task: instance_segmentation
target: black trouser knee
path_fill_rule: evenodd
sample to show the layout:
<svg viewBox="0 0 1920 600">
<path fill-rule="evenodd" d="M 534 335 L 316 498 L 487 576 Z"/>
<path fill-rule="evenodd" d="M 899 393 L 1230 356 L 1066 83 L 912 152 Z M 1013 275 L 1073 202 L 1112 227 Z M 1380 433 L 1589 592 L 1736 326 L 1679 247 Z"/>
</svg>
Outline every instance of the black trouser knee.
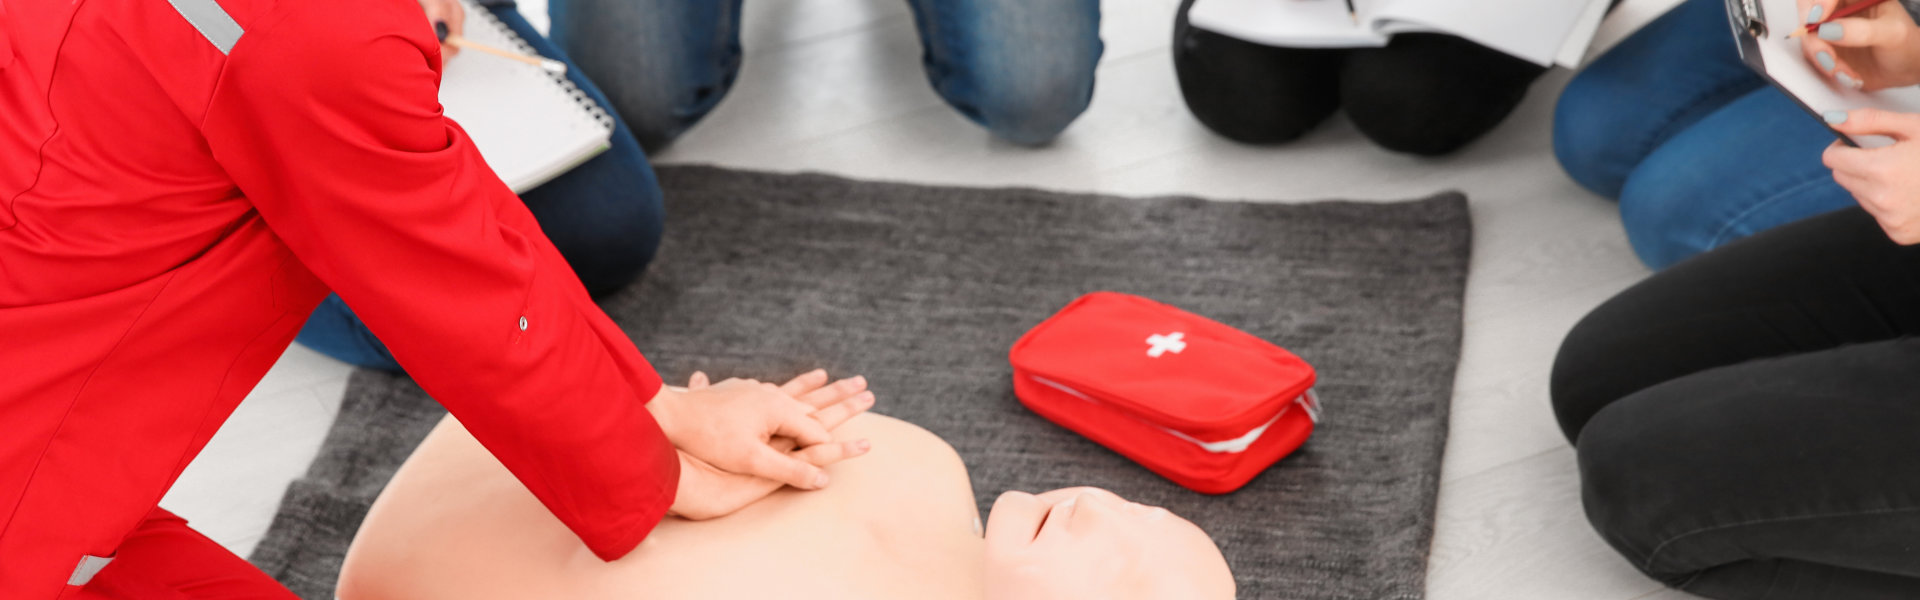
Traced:
<svg viewBox="0 0 1920 600">
<path fill-rule="evenodd" d="M 1384 148 L 1396 151 L 1431 156 L 1449 153 L 1482 136 L 1506 118 L 1519 104 L 1533 81 L 1546 71 L 1544 67 L 1451 35 L 1410 33 L 1395 35 L 1387 47 L 1354 50 L 1345 65 L 1340 82 L 1343 106 L 1359 131 Z"/>
<path fill-rule="evenodd" d="M 1585 511 L 1598 533 L 1636 567 L 1662 582 L 1711 598 L 1920 598 L 1920 460 L 1920 353 L 1920 264 L 1920 248 L 1893 245 L 1865 211 L 1849 209 L 1763 232 L 1664 270 L 1605 303 L 1574 328 L 1556 360 L 1551 383 L 1555 413 L 1577 449 Z"/>
<path fill-rule="evenodd" d="M 1389 150 L 1425 155 L 1446 154 L 1485 134 L 1510 114 L 1545 68 L 1454 36 L 1435 34 L 1398 34 L 1385 48 L 1307 49 L 1265 46 L 1193 27 L 1187 21 L 1188 0 L 1176 17 L 1174 44 L 1175 66 L 1186 105 L 1199 121 L 1224 137 L 1248 143 L 1286 142 L 1300 137 L 1343 106 L 1361 133 Z"/>
<path fill-rule="evenodd" d="M 1275 143 L 1295 140 L 1323 121 L 1339 107 L 1338 75 L 1346 50 L 1280 48 L 1256 44 L 1190 26 L 1186 14 L 1194 0 L 1185 0 L 1176 17 L 1173 46 L 1176 74 L 1188 109 L 1200 122 L 1221 136 L 1245 143 Z"/>
</svg>

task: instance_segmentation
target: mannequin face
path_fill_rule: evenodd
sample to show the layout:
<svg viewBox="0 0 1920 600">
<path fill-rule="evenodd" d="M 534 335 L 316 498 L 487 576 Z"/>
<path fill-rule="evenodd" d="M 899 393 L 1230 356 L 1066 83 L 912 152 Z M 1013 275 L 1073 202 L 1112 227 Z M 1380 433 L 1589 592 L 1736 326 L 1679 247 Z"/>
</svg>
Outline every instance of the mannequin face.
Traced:
<svg viewBox="0 0 1920 600">
<path fill-rule="evenodd" d="M 1130 502 L 1104 490 L 1083 487 L 1058 490 L 1038 495 L 1010 491 L 1002 495 L 993 507 L 986 528 L 987 600 L 1049 600 L 1066 598 L 1134 599 L 1191 598 L 1198 600 L 1231 600 L 1237 590 L 1223 556 L 1204 530 L 1164 509 Z"/>
</svg>

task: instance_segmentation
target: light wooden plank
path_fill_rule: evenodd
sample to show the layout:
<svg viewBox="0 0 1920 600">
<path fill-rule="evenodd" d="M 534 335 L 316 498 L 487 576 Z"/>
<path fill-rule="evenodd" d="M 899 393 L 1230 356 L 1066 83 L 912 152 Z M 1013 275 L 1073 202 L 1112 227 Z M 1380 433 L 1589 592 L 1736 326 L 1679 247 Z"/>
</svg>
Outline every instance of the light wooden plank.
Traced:
<svg viewBox="0 0 1920 600">
<path fill-rule="evenodd" d="M 1441 490 L 1438 527 L 1429 566 L 1428 593 L 1433 600 L 1527 600 L 1550 598 L 1557 600 L 1625 600 L 1639 597 L 1661 586 L 1637 572 L 1598 538 L 1588 525 L 1581 510 L 1572 449 L 1558 448 L 1466 478 L 1450 481 Z"/>
</svg>

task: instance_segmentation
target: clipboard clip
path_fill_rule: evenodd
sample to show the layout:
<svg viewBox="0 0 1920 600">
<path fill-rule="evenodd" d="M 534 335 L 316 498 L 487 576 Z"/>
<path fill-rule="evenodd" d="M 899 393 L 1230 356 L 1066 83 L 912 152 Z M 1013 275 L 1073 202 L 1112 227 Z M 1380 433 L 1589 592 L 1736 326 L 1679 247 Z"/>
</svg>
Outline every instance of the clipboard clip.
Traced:
<svg viewBox="0 0 1920 600">
<path fill-rule="evenodd" d="M 1765 15 L 1758 0 L 1727 0 L 1730 9 L 1737 9 L 1740 15 L 1735 21 L 1737 26 L 1746 34 L 1756 39 L 1764 39 L 1768 37 L 1768 30 Z"/>
</svg>

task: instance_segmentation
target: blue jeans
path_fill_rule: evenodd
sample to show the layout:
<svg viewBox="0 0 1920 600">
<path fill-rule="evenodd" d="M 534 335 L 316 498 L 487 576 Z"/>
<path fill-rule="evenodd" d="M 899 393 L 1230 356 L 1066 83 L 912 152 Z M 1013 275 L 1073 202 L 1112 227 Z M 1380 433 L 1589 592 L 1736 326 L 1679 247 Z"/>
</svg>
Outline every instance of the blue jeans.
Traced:
<svg viewBox="0 0 1920 600">
<path fill-rule="evenodd" d="M 1099 0 L 909 0 L 922 41 L 924 69 L 935 91 L 963 115 L 1003 138 L 1021 144 L 1041 144 L 1054 138 L 1088 106 L 1093 88 L 1095 67 L 1104 47 L 1098 35 Z M 614 100 L 614 106 L 634 127 L 643 147 L 657 151 L 709 113 L 731 88 L 741 64 L 739 33 L 742 0 L 550 0 L 551 35 Z"/>
<path fill-rule="evenodd" d="M 618 290 L 636 279 L 652 259 L 661 239 L 663 217 L 662 194 L 646 156 L 625 124 L 616 116 L 610 149 L 550 181 L 519 195 L 542 228 L 590 292 L 600 294 Z M 331 295 L 315 310 L 296 340 L 314 350 L 355 365 L 397 371 L 401 368 L 388 351 L 337 295 Z M 568 60 L 558 48 L 544 38 L 509 4 L 487 8 L 546 57 Z M 603 106 L 611 106 L 605 96 L 569 61 L 568 79 Z"/>
<path fill-rule="evenodd" d="M 1723 0 L 1687 0 L 1595 61 L 1571 81 L 1560 98 L 1555 117 L 1554 148 L 1562 167 L 1581 185 L 1601 195 L 1617 199 L 1628 238 L 1642 262 L 1657 269 L 1768 228 L 1855 205 L 1852 195 L 1836 184 L 1819 156 L 1835 138 L 1823 125 L 1741 63 L 1729 32 Z"/>
</svg>

